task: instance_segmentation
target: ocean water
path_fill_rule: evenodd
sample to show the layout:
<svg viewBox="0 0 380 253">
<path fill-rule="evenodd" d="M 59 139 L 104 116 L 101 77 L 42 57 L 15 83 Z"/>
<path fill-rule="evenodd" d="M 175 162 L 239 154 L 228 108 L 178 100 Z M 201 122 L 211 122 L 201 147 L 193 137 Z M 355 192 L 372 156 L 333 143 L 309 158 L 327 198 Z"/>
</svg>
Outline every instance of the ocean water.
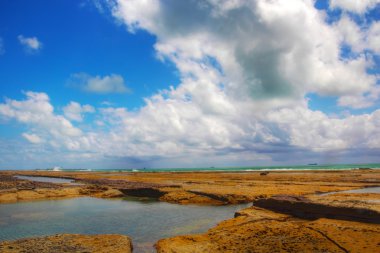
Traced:
<svg viewBox="0 0 380 253">
<path fill-rule="evenodd" d="M 261 166 L 239 167 L 210 167 L 188 168 L 140 168 L 118 169 L 93 169 L 89 168 L 73 169 L 67 169 L 58 167 L 46 169 L 41 169 L 41 170 L 64 171 L 96 171 L 119 172 L 180 172 L 203 171 L 223 171 L 227 172 L 252 171 L 287 171 L 292 170 L 296 171 L 311 170 L 342 170 L 361 169 L 365 168 L 376 169 L 380 169 L 380 163 L 374 163 L 370 164 L 320 164 L 298 165 L 276 166 Z"/>
<path fill-rule="evenodd" d="M 134 252 L 154 252 L 153 245 L 158 239 L 184 234 L 205 232 L 219 222 L 233 217 L 235 212 L 247 206 L 248 204 L 228 206 L 210 206 L 180 205 L 148 200 L 141 201 L 134 198 L 109 200 L 85 197 L 61 200 L 50 200 L 4 204 L 0 204 L 0 240 L 11 240 L 28 237 L 50 235 L 60 233 L 99 234 L 125 234 L 132 238 L 134 246 Z"/>
</svg>

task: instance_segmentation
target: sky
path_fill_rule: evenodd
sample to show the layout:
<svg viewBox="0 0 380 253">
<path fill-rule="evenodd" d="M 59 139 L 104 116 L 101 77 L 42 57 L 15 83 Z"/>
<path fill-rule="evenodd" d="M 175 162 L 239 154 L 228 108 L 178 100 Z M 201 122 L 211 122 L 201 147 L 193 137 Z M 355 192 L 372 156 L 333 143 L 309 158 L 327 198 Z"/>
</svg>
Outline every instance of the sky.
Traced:
<svg viewBox="0 0 380 253">
<path fill-rule="evenodd" d="M 232 166 L 262 166 L 318 163 L 323 164 L 346 163 L 375 163 L 380 161 L 380 0 L 288 0 L 200 0 L 188 1 L 166 0 L 36 0 L 32 1 L 2 0 L 0 6 L 0 169 L 29 169 L 54 167 L 103 169 Z"/>
</svg>

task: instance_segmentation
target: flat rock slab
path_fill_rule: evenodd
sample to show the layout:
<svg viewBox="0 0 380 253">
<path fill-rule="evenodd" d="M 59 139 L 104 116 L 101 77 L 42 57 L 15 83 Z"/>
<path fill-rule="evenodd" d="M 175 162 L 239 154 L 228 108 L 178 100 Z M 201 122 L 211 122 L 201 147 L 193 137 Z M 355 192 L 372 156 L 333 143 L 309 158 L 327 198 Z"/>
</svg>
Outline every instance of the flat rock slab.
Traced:
<svg viewBox="0 0 380 253">
<path fill-rule="evenodd" d="M 205 252 L 222 253 L 228 252 L 255 253 L 302 253 L 311 252 L 320 253 L 324 252 L 333 253 L 361 252 L 365 253 L 380 252 L 380 226 L 376 224 L 363 223 L 340 220 L 335 220 L 322 218 L 314 221 L 297 219 L 287 215 L 255 207 L 250 207 L 238 212 L 235 218 L 221 222 L 215 227 L 203 234 L 179 236 L 160 240 L 155 245 L 158 253 L 201 253 Z"/>
<path fill-rule="evenodd" d="M 112 234 L 104 235 L 91 235 L 69 234 L 58 234 L 51 236 L 30 238 L 11 241 L 0 242 L 0 252 L 5 253 L 41 253 L 64 252 L 70 252 L 107 253 L 111 252 L 116 253 L 128 253 L 132 252 L 132 244 L 131 240 L 128 236 Z"/>
<path fill-rule="evenodd" d="M 269 198 L 264 198 L 258 199 L 253 202 L 254 206 L 271 210 L 280 213 L 287 214 L 304 219 L 311 219 L 326 218 L 342 220 L 363 222 L 368 223 L 380 224 L 380 213 L 374 210 L 367 209 L 363 208 L 353 207 L 337 206 L 320 203 L 311 202 L 310 200 L 302 196 L 281 195 L 277 195 Z"/>
</svg>

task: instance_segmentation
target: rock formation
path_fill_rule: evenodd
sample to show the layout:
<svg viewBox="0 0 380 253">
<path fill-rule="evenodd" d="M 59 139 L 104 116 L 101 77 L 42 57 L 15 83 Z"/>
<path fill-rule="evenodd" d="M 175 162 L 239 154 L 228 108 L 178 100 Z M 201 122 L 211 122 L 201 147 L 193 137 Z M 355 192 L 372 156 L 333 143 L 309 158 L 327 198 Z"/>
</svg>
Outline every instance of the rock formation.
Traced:
<svg viewBox="0 0 380 253">
<path fill-rule="evenodd" d="M 77 252 L 100 253 L 132 253 L 132 242 L 128 236 L 120 235 L 90 235 L 68 234 L 57 234 L 57 235 L 42 237 L 30 238 L 11 241 L 0 242 L 0 252 L 5 253 L 18 253 L 22 252 L 29 253 L 40 253 Z"/>
</svg>

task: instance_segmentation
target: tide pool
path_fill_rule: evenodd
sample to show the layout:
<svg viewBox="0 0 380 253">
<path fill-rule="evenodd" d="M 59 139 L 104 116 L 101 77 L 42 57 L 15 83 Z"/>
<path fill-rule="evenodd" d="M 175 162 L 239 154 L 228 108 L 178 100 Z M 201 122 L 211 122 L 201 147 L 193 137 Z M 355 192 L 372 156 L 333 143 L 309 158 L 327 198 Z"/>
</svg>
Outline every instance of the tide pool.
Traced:
<svg viewBox="0 0 380 253">
<path fill-rule="evenodd" d="M 63 183 L 74 184 L 75 180 L 71 179 L 60 178 L 54 177 L 48 177 L 32 176 L 28 176 L 16 175 L 15 178 L 19 179 L 32 181 L 39 182 L 56 183 Z"/>
<path fill-rule="evenodd" d="M 99 234 L 124 234 L 130 236 L 133 240 L 135 252 L 153 252 L 153 245 L 158 239 L 184 234 L 205 232 L 222 220 L 233 218 L 235 212 L 250 205 L 217 206 L 178 205 L 150 200 L 141 201 L 133 198 L 125 199 L 110 199 L 82 198 L 59 200 L 50 200 L 4 204 L 0 204 L 0 240 L 11 240 L 28 237 L 50 235 L 60 233 Z"/>
</svg>

